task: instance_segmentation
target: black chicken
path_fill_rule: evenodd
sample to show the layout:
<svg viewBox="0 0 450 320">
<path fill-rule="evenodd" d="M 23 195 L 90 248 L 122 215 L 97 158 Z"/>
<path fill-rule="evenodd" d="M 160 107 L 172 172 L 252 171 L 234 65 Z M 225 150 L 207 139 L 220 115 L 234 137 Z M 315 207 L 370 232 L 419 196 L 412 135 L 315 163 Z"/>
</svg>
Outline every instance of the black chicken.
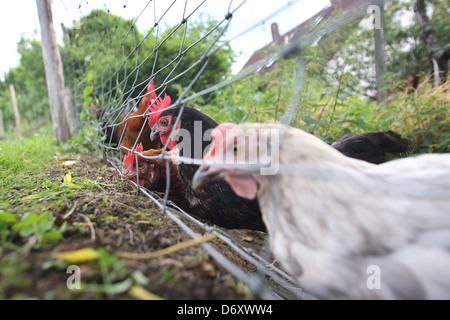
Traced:
<svg viewBox="0 0 450 320">
<path fill-rule="evenodd" d="M 386 154 L 388 153 L 400 156 L 408 155 L 412 150 L 411 141 L 403 137 L 399 134 L 390 130 L 386 131 L 378 131 L 346 135 L 339 140 L 331 144 L 332 147 L 347 156 L 353 158 L 366 161 L 371 163 L 378 164 L 386 162 Z"/>
<path fill-rule="evenodd" d="M 261 212 L 257 201 L 244 199 L 236 195 L 229 185 L 223 181 L 218 181 L 194 191 L 192 187 L 192 179 L 199 166 L 181 162 L 179 166 L 179 178 L 183 182 L 185 196 L 196 215 L 221 227 L 237 229 L 248 229 L 265 231 L 265 226 L 262 220 Z M 193 108 L 185 107 L 180 120 L 174 132 L 173 138 L 168 142 L 169 136 L 174 126 L 181 109 L 175 108 L 163 111 L 155 121 L 148 124 L 151 128 L 151 136 L 154 140 L 158 134 L 162 144 L 168 143 L 168 149 L 178 146 L 180 156 L 195 159 L 201 159 L 211 143 L 210 132 L 218 125 L 213 119 Z"/>
<path fill-rule="evenodd" d="M 178 177 L 184 187 L 183 193 L 190 206 L 188 211 L 201 218 L 226 228 L 241 228 L 259 230 L 265 230 L 258 201 L 244 199 L 236 195 L 226 182 L 216 181 L 197 190 L 193 190 L 192 185 L 193 176 L 200 166 L 181 162 L 178 169 Z M 170 141 L 168 141 L 171 133 L 181 109 L 179 107 L 166 110 L 149 118 L 149 125 L 151 129 L 150 135 L 153 140 L 159 135 L 162 145 L 167 144 L 169 151 L 178 146 L 180 156 L 195 159 L 201 159 L 205 154 L 211 142 L 211 137 L 210 133 L 218 124 L 212 119 L 194 108 L 186 107 Z M 347 156 L 375 163 L 385 162 L 385 152 L 400 153 L 407 153 L 410 149 L 410 141 L 391 131 L 385 132 L 372 132 L 346 136 L 333 144 L 334 148 Z M 170 193 L 175 193 L 172 187 Z M 177 197 L 180 192 L 176 191 Z M 178 183 L 175 179 L 173 183 Z"/>
</svg>

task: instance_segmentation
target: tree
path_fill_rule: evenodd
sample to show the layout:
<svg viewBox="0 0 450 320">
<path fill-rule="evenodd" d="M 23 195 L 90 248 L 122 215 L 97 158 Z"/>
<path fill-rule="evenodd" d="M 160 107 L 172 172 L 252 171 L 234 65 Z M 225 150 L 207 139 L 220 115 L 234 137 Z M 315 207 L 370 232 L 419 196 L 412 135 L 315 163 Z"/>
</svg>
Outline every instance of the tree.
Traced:
<svg viewBox="0 0 450 320">
<path fill-rule="evenodd" d="M 173 79 L 180 76 L 174 83 L 183 89 L 188 86 L 204 64 L 200 62 L 196 67 L 184 73 L 187 70 L 202 58 L 222 30 L 221 26 L 208 35 L 209 32 L 214 29 L 217 21 L 211 19 L 207 16 L 202 16 L 200 20 L 188 21 L 175 31 L 174 33 L 170 34 L 176 26 L 166 27 L 164 31 L 157 41 L 158 55 L 154 67 L 151 63 L 143 65 L 141 71 L 146 75 L 150 75 L 154 69 L 157 73 L 155 79 L 155 83 L 160 83 L 165 79 Z M 204 89 L 225 79 L 230 75 L 234 55 L 230 46 L 226 45 L 209 57 L 207 67 L 192 87 L 192 92 L 197 92 Z M 145 52 L 150 52 L 154 47 L 154 40 L 146 39 L 144 43 Z M 171 96 L 175 97 L 179 94 L 174 87 L 169 85 L 167 92 Z M 217 47 L 222 45 L 222 41 L 218 41 L 209 52 L 211 52 Z M 214 98 L 214 94 L 204 97 L 205 101 L 210 101 Z M 181 51 L 183 58 L 175 59 Z"/>
<path fill-rule="evenodd" d="M 425 52 L 429 59 L 435 84 L 435 85 L 439 85 L 441 77 L 445 83 L 448 75 L 448 62 L 450 58 L 450 43 L 445 43 L 445 47 L 439 43 L 438 37 L 426 13 L 426 5 L 424 0 L 417 0 L 414 10 L 415 11 L 417 20 L 422 31 L 422 38 L 425 48 Z"/>
<path fill-rule="evenodd" d="M 46 79 L 49 96 L 49 105 L 51 110 L 51 114 L 55 135 L 58 142 L 64 142 L 70 139 L 72 133 L 69 104 L 64 82 L 63 70 L 63 66 L 57 42 L 54 28 L 51 4 L 51 0 L 36 0 L 41 32 L 42 50 L 44 63 L 46 74 Z"/>
<path fill-rule="evenodd" d="M 63 59 L 66 71 L 66 78 L 72 78 L 72 86 L 88 86 L 84 91 L 85 107 L 92 99 L 104 107 L 109 104 L 120 105 L 144 92 L 150 77 L 154 78 L 154 83 L 158 88 L 165 80 L 168 84 L 165 92 L 175 101 L 180 91 L 189 85 L 199 71 L 201 63 L 187 71 L 192 66 L 200 59 L 213 42 L 215 38 L 222 30 L 220 26 L 209 34 L 210 30 L 218 23 L 208 17 L 203 17 L 199 20 L 187 20 L 183 25 L 165 26 L 154 26 L 142 33 L 138 29 L 134 20 L 126 20 L 103 10 L 94 10 L 88 15 L 80 19 L 79 29 L 73 28 L 67 30 L 69 37 L 63 52 Z M 218 82 L 230 74 L 234 55 L 229 45 L 225 45 L 209 57 L 207 67 L 192 88 L 193 93 Z M 213 50 L 223 43 L 219 42 L 213 46 Z"/>
<path fill-rule="evenodd" d="M 94 10 L 89 14 L 81 18 L 74 28 L 67 29 L 68 38 L 62 51 L 65 74 L 68 84 L 72 91 L 73 99 L 82 100 L 85 108 L 92 101 L 105 106 L 110 101 L 126 100 L 126 96 L 131 96 L 131 91 L 132 84 L 138 81 L 137 77 L 139 70 L 134 68 L 138 62 L 139 50 L 135 47 L 143 39 L 140 33 L 130 20 L 126 20 L 102 10 Z"/>
<path fill-rule="evenodd" d="M 18 43 L 18 48 L 17 50 L 21 57 L 20 62 L 18 66 L 10 69 L 5 75 L 5 81 L 0 83 L 0 107 L 2 110 L 6 129 L 9 130 L 14 124 L 14 117 L 11 105 L 11 99 L 8 88 L 8 84 L 14 84 L 17 98 L 17 102 L 21 119 L 25 124 L 29 123 L 31 125 L 37 120 L 49 113 L 47 89 L 40 42 L 34 39 L 27 39 L 22 37 Z"/>
<path fill-rule="evenodd" d="M 385 8 L 385 33 L 387 74 L 398 80 L 408 80 L 416 88 L 422 76 L 431 74 L 433 70 L 430 66 L 430 62 L 422 36 L 423 32 L 415 17 L 414 8 L 417 0 L 401 0 L 388 2 Z M 374 52 L 373 31 L 366 27 L 367 22 L 363 20 L 358 23 L 352 22 L 337 32 L 327 36 L 319 42 L 318 47 L 327 61 L 325 72 L 332 77 L 344 68 L 351 73 L 353 77 L 347 85 L 357 91 L 370 95 L 375 89 L 375 73 L 373 61 Z M 434 32 L 438 46 L 444 50 L 450 42 L 450 27 L 448 23 L 448 9 L 446 1 L 428 0 L 429 24 Z"/>
</svg>

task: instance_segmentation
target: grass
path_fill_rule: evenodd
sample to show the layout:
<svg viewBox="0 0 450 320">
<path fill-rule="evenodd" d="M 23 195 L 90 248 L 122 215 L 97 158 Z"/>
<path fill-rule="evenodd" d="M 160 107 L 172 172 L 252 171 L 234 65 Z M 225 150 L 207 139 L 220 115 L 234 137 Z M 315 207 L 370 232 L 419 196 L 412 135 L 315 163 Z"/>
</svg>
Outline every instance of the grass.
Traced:
<svg viewBox="0 0 450 320">
<path fill-rule="evenodd" d="M 406 90 L 396 95 L 392 96 L 390 103 L 392 107 L 387 109 L 386 113 L 379 116 L 387 119 L 397 117 L 397 125 L 402 128 L 403 132 L 412 140 L 416 153 L 428 153 L 433 152 L 438 153 L 449 152 L 450 138 L 450 80 L 438 87 L 434 87 L 430 79 L 426 78 L 413 92 L 409 93 Z"/>
<path fill-rule="evenodd" d="M 63 200 L 75 195 L 76 190 L 88 190 L 98 187 L 104 191 L 102 184 L 89 179 L 73 178 L 70 174 L 62 175 L 60 181 L 52 181 L 49 174 L 58 164 L 54 157 L 70 149 L 75 152 L 74 146 L 78 145 L 76 138 L 65 144 L 58 145 L 50 127 L 44 127 L 30 137 L 20 140 L 0 141 L 0 247 L 1 263 L 0 298 L 4 298 L 7 292 L 29 286 L 32 280 L 29 275 L 31 264 L 24 259 L 32 249 L 48 249 L 47 244 L 56 243 L 62 238 L 65 231 L 70 228 L 66 222 L 56 224 L 57 207 L 63 207 Z M 118 276 L 128 272 L 122 263 L 118 263 L 116 258 L 108 254 L 104 249 L 100 249 L 97 267 L 105 284 L 101 289 L 91 285 L 90 289 L 109 294 L 118 290 L 112 283 Z M 42 268 L 67 268 L 67 263 L 47 263 Z M 19 294 L 18 298 L 25 298 Z"/>
<path fill-rule="evenodd" d="M 39 132 L 26 139 L 20 140 L 13 140 L 0 143 L 0 197 L 1 201 L 0 214 L 0 239 L 2 244 L 12 237 L 17 235 L 24 239 L 33 239 L 33 247 L 42 247 L 47 241 L 60 239 L 65 229 L 55 227 L 53 222 L 54 218 L 46 209 L 42 211 L 37 205 L 28 203 L 28 201 L 38 196 L 32 194 L 42 189 L 42 181 L 46 180 L 46 173 L 52 162 L 54 153 L 57 147 L 56 141 L 47 135 L 47 127 Z"/>
<path fill-rule="evenodd" d="M 53 214 L 47 208 L 39 206 L 41 205 L 33 199 L 43 200 L 41 192 L 46 191 L 42 181 L 48 181 L 48 171 L 54 164 L 53 156 L 58 147 L 55 140 L 49 133 L 49 128 L 45 127 L 26 139 L 0 142 L 0 244 L 15 245 L 19 246 L 25 243 L 33 243 L 33 247 L 42 247 L 47 241 L 60 239 L 66 227 L 55 227 Z M 10 241 L 18 236 L 24 241 Z M 53 198 L 57 201 L 57 194 Z"/>
<path fill-rule="evenodd" d="M 0 142 L 0 183 L 1 187 L 0 200 L 0 248 L 1 262 L 0 299 L 5 298 L 6 294 L 29 287 L 35 280 L 31 278 L 29 274 L 32 270 L 32 264 L 26 260 L 32 250 L 50 251 L 63 237 L 64 232 L 74 227 L 68 226 L 67 222 L 57 223 L 55 218 L 64 206 L 64 201 L 80 192 L 88 192 L 97 187 L 103 192 L 105 187 L 113 187 L 104 183 L 99 183 L 88 178 L 80 178 L 74 177 L 69 173 L 62 175 L 60 181 L 52 181 L 48 173 L 59 165 L 54 157 L 63 153 L 67 150 L 76 151 L 77 145 L 83 146 L 77 142 L 78 137 L 65 144 L 58 145 L 49 128 L 44 128 L 37 133 L 25 139 Z M 98 279 L 91 283 L 84 286 L 83 292 L 89 292 L 100 299 L 104 294 L 109 297 L 127 290 L 135 283 L 132 278 L 126 276 L 129 272 L 122 261 L 109 253 L 104 248 L 98 248 L 98 259 L 90 265 L 91 269 L 98 271 Z M 65 271 L 70 263 L 56 260 L 44 262 L 40 267 L 46 270 L 54 270 Z M 12 296 L 21 299 L 30 297 L 20 294 Z M 119 218 L 112 216 L 105 217 L 113 221 Z M 49 297 L 53 297 L 56 293 L 48 291 Z M 73 211 L 70 211 L 64 216 L 66 220 Z"/>
<path fill-rule="evenodd" d="M 89 133 L 85 132 L 63 144 L 57 144 L 53 137 L 51 128 L 44 128 L 36 134 L 21 140 L 0 141 L 0 299 L 139 299 L 150 296 L 148 288 L 158 290 L 162 297 L 189 297 L 192 293 L 185 284 L 180 291 L 174 292 L 170 284 L 175 280 L 177 285 L 194 277 L 179 279 L 175 276 L 180 270 L 167 269 L 163 257 L 147 263 L 131 261 L 117 255 L 118 251 L 147 252 L 160 250 L 190 238 L 187 234 L 180 234 L 178 227 L 152 203 L 125 183 L 92 150 L 88 153 Z M 79 268 L 82 276 L 80 289 L 71 289 L 67 284 L 69 279 L 76 279 L 76 275 L 68 273 L 68 268 L 74 265 Z M 183 262 L 185 255 L 197 257 L 194 253 L 203 252 L 199 246 L 170 254 Z M 205 288 L 196 294 L 204 297 L 211 288 L 222 285 L 213 278 L 208 279 Z M 195 259 L 187 265 L 183 264 L 181 274 L 191 273 L 203 259 Z M 79 159 L 72 169 L 64 168 L 60 159 Z M 235 297 L 243 295 L 236 290 L 225 288 L 220 294 Z"/>
<path fill-rule="evenodd" d="M 0 254 L 2 258 L 0 262 L 0 272 L 2 276 L 0 282 L 0 298 L 4 298 L 7 291 L 28 286 L 32 280 L 25 274 L 31 266 L 29 262 L 23 260 L 23 254 L 31 249 L 30 247 L 40 247 L 52 238 L 59 239 L 63 232 L 54 228 L 53 217 L 46 211 L 42 213 L 38 210 L 36 205 L 31 205 L 25 201 L 21 201 L 22 198 L 40 189 L 42 181 L 46 179 L 46 170 L 50 165 L 56 147 L 56 140 L 51 138 L 48 134 L 48 128 L 44 128 L 26 139 L 5 141 L 0 142 Z"/>
<path fill-rule="evenodd" d="M 42 178 L 45 177 L 45 169 L 53 158 L 57 147 L 56 140 L 47 135 L 45 128 L 41 133 L 37 133 L 26 139 L 20 140 L 13 140 L 0 142 L 0 179 L 1 195 L 2 199 L 13 201 L 17 200 L 16 194 L 25 188 L 25 190 L 31 189 L 36 187 L 42 182 Z"/>
</svg>

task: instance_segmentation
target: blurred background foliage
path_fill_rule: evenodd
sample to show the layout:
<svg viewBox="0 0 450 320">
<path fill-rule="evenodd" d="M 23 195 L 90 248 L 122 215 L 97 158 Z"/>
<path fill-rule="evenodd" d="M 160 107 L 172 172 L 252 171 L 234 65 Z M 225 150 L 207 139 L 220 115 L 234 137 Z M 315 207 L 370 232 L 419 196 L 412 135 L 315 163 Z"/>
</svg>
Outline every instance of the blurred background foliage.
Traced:
<svg viewBox="0 0 450 320">
<path fill-rule="evenodd" d="M 385 32 L 387 68 L 386 81 L 390 97 L 378 106 L 375 101 L 375 81 L 373 31 L 361 26 L 364 22 L 352 22 L 336 33 L 330 34 L 303 51 L 306 67 L 300 100 L 293 124 L 330 142 L 350 133 L 380 130 L 394 130 L 413 140 L 416 153 L 449 151 L 449 99 L 450 84 L 448 80 L 436 88 L 429 79 L 430 66 L 421 37 L 423 32 L 414 20 L 414 0 L 392 1 L 385 9 Z M 126 20 L 102 10 L 94 10 L 77 24 L 79 28 L 68 28 L 64 44 L 60 49 L 63 60 L 66 85 L 72 97 L 73 115 L 85 123 L 89 118 L 89 103 L 93 101 L 98 108 L 111 109 L 111 105 L 119 106 L 112 117 L 117 119 L 126 104 L 132 99 L 138 103 L 148 83 L 150 77 L 154 78 L 158 93 L 168 93 L 174 102 L 195 77 L 201 66 L 195 64 L 206 51 L 214 52 L 209 58 L 207 67 L 186 95 L 192 95 L 229 77 L 236 54 L 228 44 L 222 42 L 212 43 L 213 39 L 223 31 L 224 26 L 206 15 L 178 26 L 155 26 L 147 30 L 139 30 L 132 20 Z M 197 108 L 219 122 L 267 122 L 278 121 L 291 101 L 296 67 L 294 58 L 277 62 L 274 70 L 263 74 L 255 73 L 214 92 L 189 101 L 188 105 Z M 14 83 L 24 131 L 37 120 L 49 113 L 48 100 L 40 41 L 22 38 L 18 44 L 18 51 L 21 56 L 20 64 L 8 72 L 0 83 L 0 108 L 3 112 L 6 138 L 14 138 L 15 125 L 8 85 Z M 448 5 L 445 1 L 431 0 L 427 2 L 431 23 L 442 47 L 450 44 L 450 27 L 448 23 Z M 81 136 L 92 139 L 92 121 L 88 133 L 82 131 Z M 166 79 L 176 79 L 164 88 L 157 88 Z M 405 23 L 405 16 L 410 18 L 413 23 Z"/>
</svg>

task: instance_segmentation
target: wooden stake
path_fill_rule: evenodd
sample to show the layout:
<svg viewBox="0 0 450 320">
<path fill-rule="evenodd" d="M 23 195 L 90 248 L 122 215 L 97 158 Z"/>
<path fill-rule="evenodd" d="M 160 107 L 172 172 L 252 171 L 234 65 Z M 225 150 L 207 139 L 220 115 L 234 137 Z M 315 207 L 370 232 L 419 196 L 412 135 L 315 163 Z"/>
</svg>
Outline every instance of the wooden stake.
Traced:
<svg viewBox="0 0 450 320">
<path fill-rule="evenodd" d="M 38 12 L 41 31 L 41 38 L 43 56 L 50 106 L 53 124 L 57 141 L 62 142 L 67 141 L 71 136 L 71 128 L 69 118 L 69 113 L 68 101 L 64 84 L 63 69 L 61 57 L 58 48 L 53 22 L 51 7 L 51 0 L 36 0 Z"/>
<path fill-rule="evenodd" d="M 0 110 L 0 136 L 1 138 L 4 134 L 4 128 L 3 119 L 2 110 Z"/>
<path fill-rule="evenodd" d="M 388 93 L 386 89 L 382 88 L 386 86 L 384 76 L 386 72 L 385 51 L 384 26 L 384 1 L 379 1 L 380 14 L 379 19 L 380 28 L 374 28 L 375 55 L 376 77 L 377 99 L 377 104 L 379 104 L 387 99 Z"/>
<path fill-rule="evenodd" d="M 21 129 L 20 118 L 16 100 L 16 97 L 14 87 L 11 83 L 9 86 L 13 108 L 15 119 L 18 136 L 19 140 L 20 139 L 22 138 Z"/>
</svg>

